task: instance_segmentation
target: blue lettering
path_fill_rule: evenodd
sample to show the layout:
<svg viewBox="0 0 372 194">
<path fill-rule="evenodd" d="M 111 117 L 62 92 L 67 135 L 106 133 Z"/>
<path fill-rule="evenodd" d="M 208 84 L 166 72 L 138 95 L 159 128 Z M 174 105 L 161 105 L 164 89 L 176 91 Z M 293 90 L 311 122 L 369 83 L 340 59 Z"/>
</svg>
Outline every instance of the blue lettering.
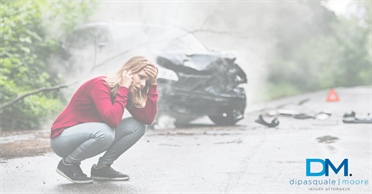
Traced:
<svg viewBox="0 0 372 194">
<path fill-rule="evenodd" d="M 326 170 L 325 170 L 326 168 L 325 161 L 321 159 L 306 159 L 306 176 L 321 176 L 325 174 Z M 311 171 L 311 162 L 317 162 L 322 164 L 323 166 L 323 170 L 321 172 L 313 173 Z M 333 166 L 334 168 L 333 164 L 331 167 Z"/>
<path fill-rule="evenodd" d="M 336 174 L 340 171 L 343 166 L 344 168 L 344 176 L 348 176 L 348 159 L 344 159 L 342 163 L 338 166 L 338 168 L 335 167 L 329 159 L 325 159 L 325 176 L 329 176 L 329 165 L 335 173 Z"/>
</svg>

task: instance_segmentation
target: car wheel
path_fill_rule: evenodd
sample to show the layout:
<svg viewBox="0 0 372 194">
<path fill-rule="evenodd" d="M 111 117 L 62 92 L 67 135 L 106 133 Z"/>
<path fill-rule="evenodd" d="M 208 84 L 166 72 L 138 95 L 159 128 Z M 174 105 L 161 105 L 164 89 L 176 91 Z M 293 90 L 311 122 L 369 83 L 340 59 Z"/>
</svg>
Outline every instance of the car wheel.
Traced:
<svg viewBox="0 0 372 194">
<path fill-rule="evenodd" d="M 225 112 L 218 114 L 220 115 L 208 115 L 211 120 L 217 125 L 221 125 L 225 126 L 230 125 L 234 125 L 239 121 L 234 119 L 232 111 L 227 111 L 229 112 Z"/>
</svg>

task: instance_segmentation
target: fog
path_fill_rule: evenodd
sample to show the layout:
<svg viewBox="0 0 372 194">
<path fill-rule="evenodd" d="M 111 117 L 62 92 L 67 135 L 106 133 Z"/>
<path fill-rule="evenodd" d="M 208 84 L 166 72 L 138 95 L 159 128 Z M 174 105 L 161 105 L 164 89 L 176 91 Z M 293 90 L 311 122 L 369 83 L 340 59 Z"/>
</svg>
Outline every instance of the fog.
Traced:
<svg viewBox="0 0 372 194">
<path fill-rule="evenodd" d="M 325 89 L 327 85 L 335 87 L 338 82 L 326 82 L 336 76 L 338 72 L 345 72 L 339 64 L 345 61 L 335 61 L 334 57 L 343 53 L 335 53 L 332 59 L 327 52 L 339 46 L 327 48 L 323 53 L 318 49 L 323 39 L 318 37 L 332 37 L 333 29 L 331 23 L 338 20 L 336 14 L 325 7 L 325 3 L 316 1 L 272 2 L 137 2 L 101 1 L 90 20 L 94 22 L 104 21 L 109 22 L 138 22 L 144 24 L 156 24 L 179 27 L 188 31 L 201 40 L 208 49 L 218 51 L 234 51 L 237 57 L 236 62 L 246 73 L 249 83 L 242 86 L 246 89 L 247 105 L 272 99 L 273 89 L 282 96 L 295 94 L 300 91 L 304 92 Z M 133 55 L 141 54 L 146 55 L 144 51 L 150 47 L 143 45 L 141 49 L 126 53 L 124 57 L 116 59 L 114 65 L 112 60 L 110 65 L 106 64 L 96 70 L 85 79 L 115 71 L 128 59 Z M 84 67 L 80 69 L 80 77 L 90 71 L 94 60 L 79 63 Z M 308 80 L 315 80 L 318 76 L 317 72 L 327 69 L 334 69 L 322 77 L 318 84 Z M 302 57 L 310 51 L 317 58 L 321 58 L 321 61 L 303 61 L 312 57 Z M 354 75 L 348 75 L 344 73 L 345 80 L 352 80 Z M 277 92 L 282 90 L 281 80 L 285 80 L 282 89 L 290 92 Z M 142 41 L 140 36 L 130 41 Z M 74 91 L 78 86 L 69 88 L 70 92 Z M 333 61 L 333 66 L 328 66 L 328 61 Z M 72 76 L 76 78 L 75 74 L 69 74 L 68 79 Z M 292 88 L 291 83 L 298 83 Z M 97 52 L 93 48 L 90 52 Z M 304 50 L 296 54 L 299 49 Z M 122 37 L 129 36 L 123 33 Z M 310 41 L 315 40 L 315 45 Z M 152 60 L 151 56 L 145 56 Z M 282 66 L 282 62 L 287 64 Z M 293 89 L 298 87 L 303 89 Z M 364 61 L 362 65 L 366 66 Z"/>
<path fill-rule="evenodd" d="M 152 23 L 182 27 L 187 30 L 192 32 L 196 36 L 210 49 L 221 51 L 236 51 L 237 57 L 236 63 L 240 65 L 247 75 L 249 83 L 244 86 L 246 90 L 248 104 L 259 101 L 266 100 L 264 83 L 267 75 L 267 61 L 270 57 L 270 51 L 276 40 L 272 40 L 269 28 L 275 21 L 275 14 L 279 11 L 281 6 L 295 6 L 305 19 L 311 17 L 304 6 L 300 3 L 246 2 L 237 2 L 233 3 L 225 2 L 141 2 L 137 3 L 131 2 L 114 2 L 102 1 L 97 12 L 92 16 L 92 21 L 116 21 L 133 22 Z"/>
</svg>

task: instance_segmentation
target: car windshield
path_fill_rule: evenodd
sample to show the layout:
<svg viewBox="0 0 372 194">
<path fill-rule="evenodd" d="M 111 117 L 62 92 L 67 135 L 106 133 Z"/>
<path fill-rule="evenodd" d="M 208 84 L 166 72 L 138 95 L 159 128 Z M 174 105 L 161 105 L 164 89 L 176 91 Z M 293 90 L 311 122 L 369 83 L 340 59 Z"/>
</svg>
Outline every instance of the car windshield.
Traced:
<svg viewBox="0 0 372 194">
<path fill-rule="evenodd" d="M 175 52 L 192 53 L 203 53 L 208 51 L 206 47 L 192 34 L 179 28 L 170 27 L 138 26 L 121 26 L 119 32 L 119 36 L 118 38 L 123 45 L 123 49 L 131 49 L 141 47 L 146 47 L 147 50 Z"/>
</svg>

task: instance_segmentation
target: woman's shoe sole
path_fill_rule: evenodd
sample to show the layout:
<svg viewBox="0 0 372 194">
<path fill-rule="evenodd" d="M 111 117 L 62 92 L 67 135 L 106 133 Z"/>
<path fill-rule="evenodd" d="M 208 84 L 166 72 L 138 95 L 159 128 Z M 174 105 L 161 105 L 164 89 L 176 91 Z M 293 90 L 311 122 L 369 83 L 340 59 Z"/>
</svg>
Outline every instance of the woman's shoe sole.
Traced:
<svg viewBox="0 0 372 194">
<path fill-rule="evenodd" d="M 96 180 L 109 181 L 107 180 L 120 181 L 125 181 L 130 179 L 130 177 L 121 177 L 113 178 L 103 177 L 91 176 L 92 179 Z"/>
<path fill-rule="evenodd" d="M 78 181 L 74 180 L 73 180 L 70 178 L 57 168 L 56 170 L 58 174 L 59 174 L 69 180 L 74 183 L 84 184 L 85 183 L 91 183 L 95 180 Z"/>
</svg>

